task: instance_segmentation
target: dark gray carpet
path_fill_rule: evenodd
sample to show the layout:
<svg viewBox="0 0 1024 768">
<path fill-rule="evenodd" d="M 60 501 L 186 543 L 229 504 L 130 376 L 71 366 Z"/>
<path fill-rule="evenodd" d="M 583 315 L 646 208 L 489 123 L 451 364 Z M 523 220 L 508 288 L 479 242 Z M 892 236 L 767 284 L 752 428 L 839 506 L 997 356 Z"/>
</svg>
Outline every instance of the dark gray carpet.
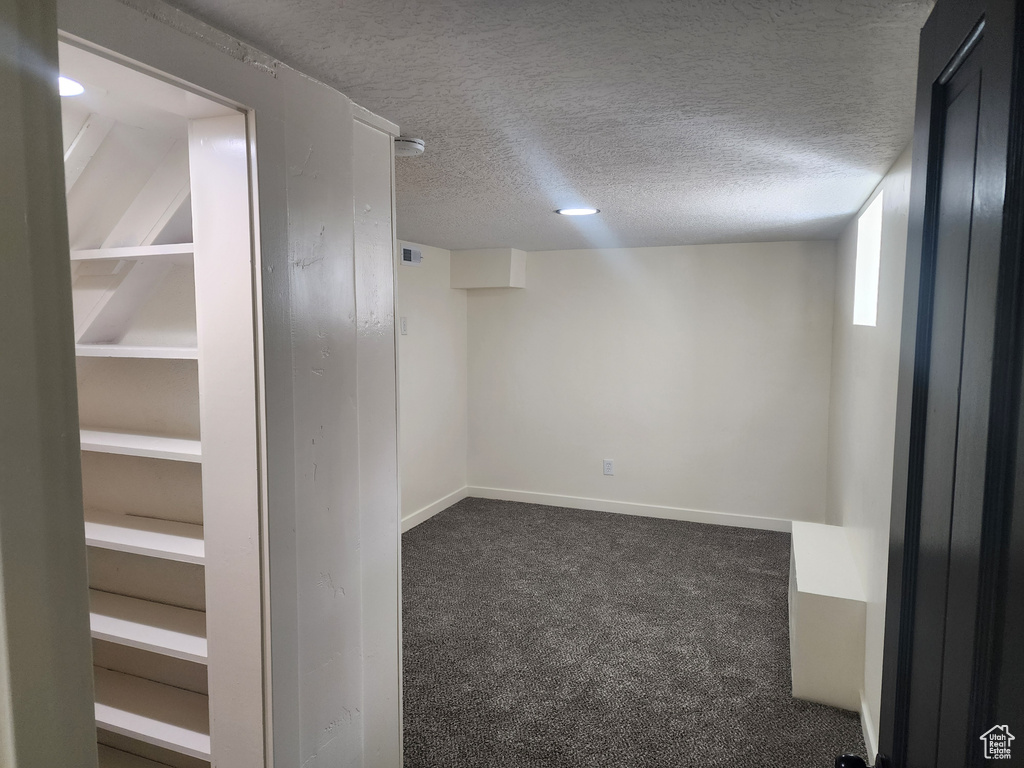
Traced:
<svg viewBox="0 0 1024 768">
<path fill-rule="evenodd" d="M 550 766 L 589 768 L 679 768 L 686 766 L 825 768 L 841 752 L 865 753 L 858 715 L 790 698 L 787 603 L 790 536 L 784 534 L 469 498 L 403 535 L 405 768 L 538 768 Z"/>
</svg>

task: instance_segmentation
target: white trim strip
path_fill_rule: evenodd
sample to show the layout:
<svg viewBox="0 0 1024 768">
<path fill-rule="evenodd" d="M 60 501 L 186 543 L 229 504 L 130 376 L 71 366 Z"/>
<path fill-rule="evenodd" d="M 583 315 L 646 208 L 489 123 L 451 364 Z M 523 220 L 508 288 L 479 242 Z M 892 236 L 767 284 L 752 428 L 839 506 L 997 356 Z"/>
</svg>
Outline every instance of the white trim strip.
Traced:
<svg viewBox="0 0 1024 768">
<path fill-rule="evenodd" d="M 863 736 L 868 753 L 867 757 L 869 761 L 873 761 L 874 757 L 878 754 L 878 746 L 877 727 L 871 715 L 871 710 L 865 697 L 865 693 L 862 689 L 860 692 L 860 716 L 862 727 Z"/>
<path fill-rule="evenodd" d="M 607 512 L 666 519 L 791 533 L 791 520 L 723 512 L 706 511 L 646 504 L 505 489 L 467 486 L 465 496 L 557 506 L 585 510 Z"/>
<path fill-rule="evenodd" d="M 467 497 L 467 487 L 464 487 L 402 518 L 401 523 L 401 529 L 403 533 L 431 518 L 456 503 Z"/>
</svg>

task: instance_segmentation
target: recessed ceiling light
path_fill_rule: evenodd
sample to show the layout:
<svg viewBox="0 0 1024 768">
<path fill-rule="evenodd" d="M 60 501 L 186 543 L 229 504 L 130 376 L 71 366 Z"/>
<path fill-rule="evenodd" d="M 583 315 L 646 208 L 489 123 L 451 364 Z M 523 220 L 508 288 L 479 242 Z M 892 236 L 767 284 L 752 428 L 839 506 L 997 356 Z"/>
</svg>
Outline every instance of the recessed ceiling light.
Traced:
<svg viewBox="0 0 1024 768">
<path fill-rule="evenodd" d="M 82 94 L 85 90 L 83 86 L 76 81 L 60 75 L 59 80 L 59 90 L 60 96 L 76 96 Z"/>
<path fill-rule="evenodd" d="M 565 208 L 561 209 L 557 209 L 555 212 L 562 215 L 569 216 L 584 216 L 596 214 L 600 212 L 599 209 L 593 208 Z"/>
</svg>

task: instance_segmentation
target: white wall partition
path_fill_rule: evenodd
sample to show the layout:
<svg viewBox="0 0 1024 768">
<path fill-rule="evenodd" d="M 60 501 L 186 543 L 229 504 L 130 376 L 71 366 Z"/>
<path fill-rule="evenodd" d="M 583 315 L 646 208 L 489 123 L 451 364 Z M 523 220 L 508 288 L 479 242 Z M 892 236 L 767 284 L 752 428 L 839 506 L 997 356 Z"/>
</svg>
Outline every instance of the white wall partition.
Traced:
<svg viewBox="0 0 1024 768">
<path fill-rule="evenodd" d="M 845 526 L 864 582 L 866 601 L 865 659 L 861 713 L 870 754 L 875 754 L 881 697 L 881 679 L 898 371 L 909 205 L 911 155 L 909 147 L 897 160 L 863 208 L 883 194 L 882 235 L 876 326 L 854 325 L 854 303 L 858 224 L 856 218 L 846 227 L 839 241 L 834 327 L 829 440 L 828 510 L 830 523 Z"/>
</svg>

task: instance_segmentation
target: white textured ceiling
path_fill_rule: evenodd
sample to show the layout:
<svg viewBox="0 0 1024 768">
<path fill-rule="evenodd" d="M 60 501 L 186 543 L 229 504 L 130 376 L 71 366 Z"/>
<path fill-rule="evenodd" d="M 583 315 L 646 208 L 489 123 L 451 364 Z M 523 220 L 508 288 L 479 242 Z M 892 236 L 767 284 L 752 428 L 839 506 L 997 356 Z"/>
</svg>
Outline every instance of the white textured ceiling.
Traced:
<svg viewBox="0 0 1024 768">
<path fill-rule="evenodd" d="M 402 239 L 454 249 L 508 246 L 528 250 L 774 240 L 835 237 L 911 138 L 918 34 L 933 0 L 420 0 L 172 0 L 175 5 L 334 86 L 360 104 L 400 124 L 404 134 L 425 139 L 426 155 L 397 161 L 399 235 Z M 569 219 L 552 214 L 554 207 L 590 204 L 603 210 L 596 217 Z"/>
</svg>

